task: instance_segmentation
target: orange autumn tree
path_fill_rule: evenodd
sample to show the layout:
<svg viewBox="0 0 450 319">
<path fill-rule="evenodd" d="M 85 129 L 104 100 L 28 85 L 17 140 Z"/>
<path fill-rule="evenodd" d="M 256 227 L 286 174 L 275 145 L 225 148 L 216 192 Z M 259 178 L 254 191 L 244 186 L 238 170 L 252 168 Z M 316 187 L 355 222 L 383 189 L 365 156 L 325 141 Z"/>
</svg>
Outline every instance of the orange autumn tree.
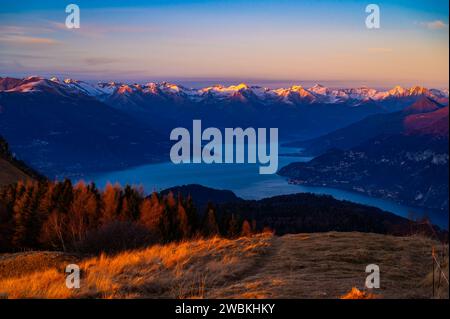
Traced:
<svg viewBox="0 0 450 319">
<path fill-rule="evenodd" d="M 254 231 L 248 222 L 243 223 L 236 214 L 223 213 L 219 216 L 216 208 L 210 204 L 203 214 L 199 215 L 191 197 L 176 196 L 171 192 L 166 195 L 154 193 L 146 197 L 142 189 L 129 186 L 122 188 L 118 185 L 107 184 L 103 191 L 96 188 L 95 184 L 80 182 L 73 186 L 70 180 L 54 181 L 36 181 L 20 182 L 0 189 L 0 252 L 28 249 L 46 249 L 87 252 L 110 251 L 158 242 L 163 243 L 184 240 L 199 236 L 209 237 L 218 235 L 227 237 L 246 236 Z"/>
</svg>

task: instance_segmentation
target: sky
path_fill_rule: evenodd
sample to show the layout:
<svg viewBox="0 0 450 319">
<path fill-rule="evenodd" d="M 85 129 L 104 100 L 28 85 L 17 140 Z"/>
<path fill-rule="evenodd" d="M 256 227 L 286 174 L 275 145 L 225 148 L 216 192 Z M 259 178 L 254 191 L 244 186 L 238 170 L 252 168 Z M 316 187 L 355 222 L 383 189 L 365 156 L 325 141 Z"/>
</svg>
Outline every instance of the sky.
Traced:
<svg viewBox="0 0 450 319">
<path fill-rule="evenodd" d="M 398 0 L 384 1 L 360 1 L 349 0 L 331 1 L 257 0 L 211 1 L 207 0 L 137 1 L 60 0 L 50 1 L 5 1 L 0 8 L 0 76 L 24 77 L 31 75 L 67 77 L 94 82 L 99 81 L 145 82 L 156 81 L 168 81 L 195 86 L 217 83 L 234 83 L 265 84 L 270 87 L 297 84 L 321 83 L 327 85 L 344 87 L 366 85 L 380 87 L 423 85 L 427 87 L 448 88 L 449 74 L 449 13 L 448 2 L 439 0 L 417 1 Z M 72 2 L 80 7 L 80 29 L 68 29 L 65 25 L 67 14 L 64 7 Z M 370 2 L 380 6 L 380 29 L 367 29 L 365 22 L 367 15 L 365 8 Z"/>
</svg>

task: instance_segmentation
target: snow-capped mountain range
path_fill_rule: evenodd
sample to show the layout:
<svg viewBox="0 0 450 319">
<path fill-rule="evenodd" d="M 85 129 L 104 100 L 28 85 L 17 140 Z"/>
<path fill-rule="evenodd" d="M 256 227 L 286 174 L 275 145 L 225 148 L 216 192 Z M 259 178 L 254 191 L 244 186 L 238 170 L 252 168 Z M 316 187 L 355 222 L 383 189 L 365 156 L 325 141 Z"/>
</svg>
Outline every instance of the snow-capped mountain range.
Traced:
<svg viewBox="0 0 450 319">
<path fill-rule="evenodd" d="M 0 78 L 0 133 L 10 144 L 12 149 L 18 156 L 49 176 L 56 176 L 62 172 L 73 174 L 116 169 L 159 161 L 167 158 L 170 132 L 176 127 L 191 127 L 193 119 L 201 119 L 203 126 L 221 128 L 240 127 L 279 128 L 279 141 L 296 141 L 315 138 L 345 127 L 370 116 L 411 110 L 411 106 L 418 101 L 427 101 L 414 108 L 413 114 L 422 113 L 448 105 L 448 90 L 437 90 L 420 87 L 407 88 L 397 87 L 383 92 L 370 88 L 336 89 L 318 85 L 308 88 L 297 86 L 287 88 L 271 89 L 243 84 L 228 86 L 219 85 L 193 89 L 166 82 L 141 84 L 103 83 L 93 84 L 70 79 L 60 80 L 56 78 L 29 77 L 22 79 Z M 355 134 L 359 135 L 368 131 L 365 127 Z"/>
<path fill-rule="evenodd" d="M 114 97 L 125 98 L 135 96 L 151 96 L 196 102 L 206 101 L 210 99 L 218 100 L 233 99 L 244 102 L 249 99 L 263 103 L 282 102 L 288 104 L 338 103 L 349 102 L 356 105 L 367 101 L 381 101 L 396 98 L 420 96 L 425 96 L 441 103 L 446 103 L 448 98 L 448 90 L 429 89 L 419 86 L 408 88 L 397 86 L 389 90 L 381 91 L 366 87 L 356 88 L 334 89 L 317 84 L 309 88 L 298 85 L 287 88 L 270 89 L 258 86 L 250 86 L 244 83 L 228 86 L 217 85 L 196 89 L 165 82 L 160 83 L 130 84 L 112 82 L 92 84 L 82 81 L 70 79 L 61 80 L 55 77 L 48 79 L 42 77 L 32 76 L 23 79 L 5 78 L 0 78 L 0 92 L 19 92 L 23 93 L 44 92 L 56 92 L 62 94 L 81 94 L 96 98 L 102 101 Z"/>
</svg>

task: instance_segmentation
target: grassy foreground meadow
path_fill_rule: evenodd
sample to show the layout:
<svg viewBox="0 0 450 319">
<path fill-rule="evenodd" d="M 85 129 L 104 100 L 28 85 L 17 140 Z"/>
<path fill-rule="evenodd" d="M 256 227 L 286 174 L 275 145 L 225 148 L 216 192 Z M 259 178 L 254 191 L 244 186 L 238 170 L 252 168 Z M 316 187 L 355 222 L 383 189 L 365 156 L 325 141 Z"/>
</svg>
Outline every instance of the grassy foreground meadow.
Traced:
<svg viewBox="0 0 450 319">
<path fill-rule="evenodd" d="M 149 247 L 108 256 L 89 257 L 53 252 L 29 252 L 0 255 L 0 297 L 5 298 L 332 298 L 342 298 L 355 287 L 362 291 L 360 298 L 432 298 L 431 247 L 435 246 L 437 254 L 442 250 L 448 251 L 448 247 L 419 236 L 401 237 L 364 233 L 346 233 L 330 232 L 323 233 L 287 235 L 279 237 L 266 233 L 235 239 L 214 238 L 193 240 Z M 366 276 L 365 267 L 373 263 L 380 265 L 381 288 L 368 292 L 363 291 Z M 82 271 L 80 289 L 68 289 L 65 285 L 65 266 L 70 263 L 77 263 Z M 442 298 L 448 298 L 447 286 L 443 285 L 437 295 Z M 448 256 L 444 271 L 448 279 Z"/>
</svg>

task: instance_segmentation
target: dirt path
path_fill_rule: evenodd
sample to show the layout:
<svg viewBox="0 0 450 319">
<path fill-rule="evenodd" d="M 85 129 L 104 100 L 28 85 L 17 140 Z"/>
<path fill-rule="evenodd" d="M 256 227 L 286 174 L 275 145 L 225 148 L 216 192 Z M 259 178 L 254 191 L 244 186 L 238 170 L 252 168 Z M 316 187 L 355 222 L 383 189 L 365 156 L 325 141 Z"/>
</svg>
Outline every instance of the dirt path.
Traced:
<svg viewBox="0 0 450 319">
<path fill-rule="evenodd" d="M 273 244 L 266 255 L 262 258 L 253 272 L 238 282 L 222 288 L 211 291 L 211 296 L 218 297 L 246 298 L 250 297 L 271 298 L 336 298 L 346 293 L 353 287 L 363 289 L 366 277 L 365 269 L 368 264 L 377 264 L 380 268 L 381 287 L 373 292 L 381 298 L 430 298 L 432 290 L 426 278 L 431 271 L 431 247 L 436 242 L 419 237 L 402 238 L 372 234 L 350 233 L 327 233 L 325 234 L 299 234 L 273 238 Z"/>
</svg>

